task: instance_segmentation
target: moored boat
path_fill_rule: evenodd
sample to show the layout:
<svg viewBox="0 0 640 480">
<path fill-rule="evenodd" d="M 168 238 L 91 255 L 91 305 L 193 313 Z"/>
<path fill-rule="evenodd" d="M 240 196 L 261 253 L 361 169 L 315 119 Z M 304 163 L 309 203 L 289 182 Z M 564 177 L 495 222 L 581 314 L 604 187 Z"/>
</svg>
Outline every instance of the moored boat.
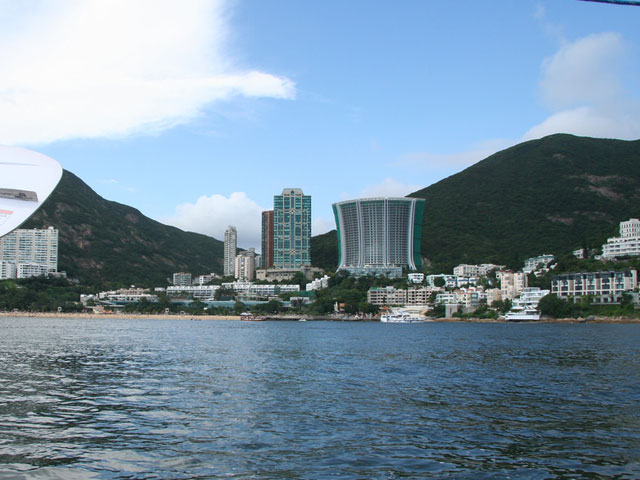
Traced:
<svg viewBox="0 0 640 480">
<path fill-rule="evenodd" d="M 410 314 L 404 311 L 396 311 L 380 315 L 380 321 L 383 323 L 417 323 L 424 322 L 427 320 L 425 318 L 413 315 Z"/>
<path fill-rule="evenodd" d="M 243 321 L 262 321 L 266 320 L 266 316 L 257 315 L 250 312 L 245 312 L 241 313 L 240 318 Z"/>
</svg>

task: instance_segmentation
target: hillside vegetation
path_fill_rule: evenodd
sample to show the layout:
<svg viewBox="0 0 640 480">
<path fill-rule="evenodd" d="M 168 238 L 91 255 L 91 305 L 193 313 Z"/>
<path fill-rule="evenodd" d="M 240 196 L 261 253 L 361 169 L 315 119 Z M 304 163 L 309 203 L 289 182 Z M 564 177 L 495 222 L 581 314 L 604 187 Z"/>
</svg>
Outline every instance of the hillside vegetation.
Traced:
<svg viewBox="0 0 640 480">
<path fill-rule="evenodd" d="M 134 208 L 102 198 L 74 174 L 64 171 L 61 181 L 45 204 L 22 228 L 44 228 L 54 225 L 59 231 L 59 270 L 66 271 L 69 277 L 80 279 L 83 283 L 125 285 L 133 284 L 150 286 L 166 284 L 166 278 L 174 272 L 185 271 L 198 274 L 222 271 L 223 243 L 213 238 L 162 224 L 147 217 Z"/>
<path fill-rule="evenodd" d="M 426 199 L 423 227 L 422 255 L 430 261 L 434 269 L 449 270 L 458 263 L 492 262 L 520 266 L 524 258 L 544 253 L 558 254 L 582 247 L 600 247 L 608 236 L 617 235 L 619 221 L 640 216 L 640 142 L 589 138 L 560 134 L 523 143 L 495 154 L 457 174 L 410 195 Z"/>
<path fill-rule="evenodd" d="M 426 199 L 421 249 L 427 270 L 438 272 L 450 271 L 456 264 L 492 262 L 520 268 L 525 258 L 543 253 L 562 254 L 581 247 L 599 248 L 607 237 L 618 235 L 618 222 L 640 216 L 640 142 L 589 138 L 559 134 L 523 143 L 495 154 L 458 173 L 408 196 Z M 312 260 L 319 266 L 337 268 L 337 254 L 330 255 L 337 247 L 336 230 L 312 238 Z"/>
</svg>

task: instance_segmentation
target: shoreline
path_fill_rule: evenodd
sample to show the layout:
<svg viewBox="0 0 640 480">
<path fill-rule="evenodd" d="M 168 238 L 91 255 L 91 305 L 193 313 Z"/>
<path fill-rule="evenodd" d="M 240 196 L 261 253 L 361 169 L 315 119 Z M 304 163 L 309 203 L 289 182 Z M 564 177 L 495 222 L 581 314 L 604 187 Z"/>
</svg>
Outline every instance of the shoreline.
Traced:
<svg viewBox="0 0 640 480">
<path fill-rule="evenodd" d="M 85 313 L 28 312 L 0 312 L 0 317 L 25 318 L 57 318 L 80 319 L 97 319 L 106 320 L 110 319 L 147 320 L 213 320 L 242 321 L 240 315 L 200 315 L 178 314 L 125 314 L 111 313 L 107 314 Z M 596 323 L 619 324 L 640 324 L 640 318 L 628 317 L 604 317 L 596 316 L 592 318 L 587 319 L 577 318 L 549 318 L 536 321 L 520 322 L 507 322 L 503 319 L 463 318 L 446 318 L 428 319 L 425 323 L 548 323 Z M 308 321 L 329 321 L 353 323 L 362 322 L 378 322 L 378 319 L 347 320 L 328 316 L 314 316 L 304 315 Z M 301 315 L 293 316 L 277 316 L 267 317 L 266 321 L 298 321 Z"/>
</svg>

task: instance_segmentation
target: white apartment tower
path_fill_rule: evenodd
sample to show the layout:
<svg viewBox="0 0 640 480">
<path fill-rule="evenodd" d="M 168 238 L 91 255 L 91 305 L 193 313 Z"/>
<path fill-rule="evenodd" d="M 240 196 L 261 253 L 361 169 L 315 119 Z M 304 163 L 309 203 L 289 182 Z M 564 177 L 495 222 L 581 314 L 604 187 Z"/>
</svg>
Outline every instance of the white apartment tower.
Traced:
<svg viewBox="0 0 640 480">
<path fill-rule="evenodd" d="M 602 245 L 602 256 L 605 258 L 613 258 L 625 256 L 636 256 L 640 255 L 640 220 L 632 218 L 625 222 L 621 222 L 619 227 L 620 231 L 620 237 L 613 237 L 608 239 L 606 244 Z"/>
<path fill-rule="evenodd" d="M 11 278 L 15 275 L 19 278 L 25 278 L 29 276 L 44 274 L 57 271 L 58 263 L 58 230 L 53 227 L 45 229 L 17 229 L 0 238 L 0 264 L 2 268 L 3 276 Z"/>
<path fill-rule="evenodd" d="M 236 227 L 231 225 L 225 230 L 224 241 L 224 261 L 223 270 L 224 276 L 234 276 L 235 272 L 235 261 L 237 249 L 237 232 Z"/>
<path fill-rule="evenodd" d="M 235 278 L 240 281 L 246 282 L 255 280 L 255 258 L 256 256 L 253 248 L 248 251 L 244 251 L 235 257 Z"/>
</svg>

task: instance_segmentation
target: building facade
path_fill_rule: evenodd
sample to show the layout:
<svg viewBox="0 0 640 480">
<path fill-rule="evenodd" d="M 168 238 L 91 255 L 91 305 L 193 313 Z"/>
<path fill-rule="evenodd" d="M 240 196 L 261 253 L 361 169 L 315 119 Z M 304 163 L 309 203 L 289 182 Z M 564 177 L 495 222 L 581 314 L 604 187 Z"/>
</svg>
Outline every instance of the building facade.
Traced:
<svg viewBox="0 0 640 480">
<path fill-rule="evenodd" d="M 414 271 L 422 268 L 420 250 L 422 231 L 422 221 L 424 209 L 424 200 L 412 198 L 369 198 L 340 202 L 332 205 L 338 233 L 339 251 L 339 268 L 356 274 L 367 273 L 384 273 L 385 268 L 407 268 Z"/>
<path fill-rule="evenodd" d="M 237 280 L 247 282 L 255 280 L 256 273 L 255 262 L 255 253 L 254 249 L 249 249 L 251 250 L 241 252 L 236 256 L 235 263 L 235 277 Z"/>
<path fill-rule="evenodd" d="M 311 196 L 304 195 L 302 190 L 298 188 L 289 188 L 283 190 L 281 195 L 274 195 L 273 232 L 273 267 L 278 268 L 298 268 L 311 264 Z"/>
<path fill-rule="evenodd" d="M 237 232 L 236 227 L 230 225 L 226 230 L 224 236 L 224 247 L 223 272 L 224 276 L 233 276 L 235 272 L 235 260 L 237 252 Z"/>
<path fill-rule="evenodd" d="M 501 288 L 501 296 L 503 300 L 512 300 L 520 295 L 525 288 L 528 287 L 528 276 L 523 272 L 499 271 L 496 275 L 500 282 Z"/>
<path fill-rule="evenodd" d="M 587 296 L 593 297 L 597 303 L 619 303 L 622 299 L 624 292 L 630 292 L 638 288 L 637 270 L 628 270 L 626 271 L 604 271 L 580 273 L 570 273 L 553 276 L 551 286 L 551 292 L 561 298 L 570 299 L 579 299 L 580 297 Z"/>
<path fill-rule="evenodd" d="M 3 278 L 27 278 L 31 276 L 46 275 L 51 272 L 57 272 L 58 260 L 58 230 L 53 227 L 45 229 L 17 229 L 0 238 L 0 265 L 4 265 L 1 270 L 2 275 L 8 275 Z"/>
<path fill-rule="evenodd" d="M 274 210 L 262 211 L 262 241 L 261 245 L 262 251 L 262 261 L 259 267 L 268 268 L 272 268 L 274 259 L 273 255 L 274 251 Z"/>
<path fill-rule="evenodd" d="M 172 274 L 172 284 L 176 286 L 187 286 L 192 284 L 192 274 L 187 272 L 177 272 Z"/>
<path fill-rule="evenodd" d="M 640 220 L 632 218 L 625 222 L 621 222 L 619 226 L 620 233 L 620 237 L 613 237 L 608 239 L 606 244 L 602 245 L 602 254 L 603 258 L 613 258 L 627 256 L 636 256 L 640 255 Z"/>
</svg>

